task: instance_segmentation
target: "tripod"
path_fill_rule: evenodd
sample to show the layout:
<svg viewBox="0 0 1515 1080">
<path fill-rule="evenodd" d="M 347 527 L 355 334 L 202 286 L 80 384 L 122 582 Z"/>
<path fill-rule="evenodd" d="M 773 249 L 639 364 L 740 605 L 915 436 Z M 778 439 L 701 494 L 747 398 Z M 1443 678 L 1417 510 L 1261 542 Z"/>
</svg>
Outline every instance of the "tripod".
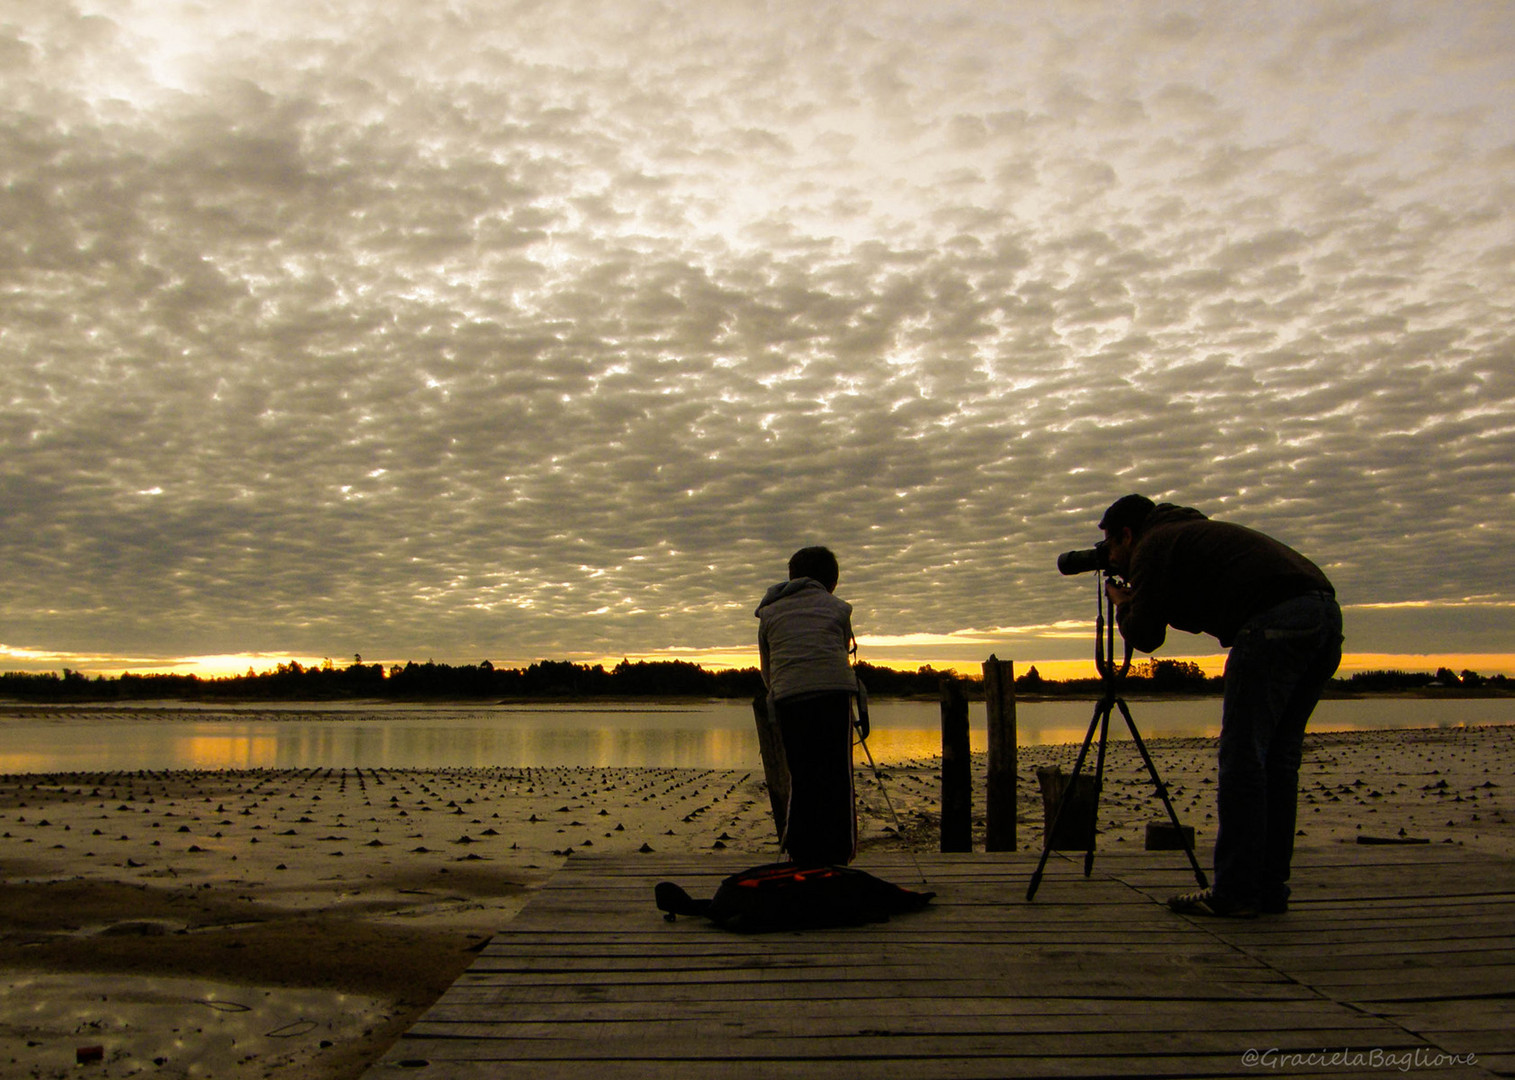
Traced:
<svg viewBox="0 0 1515 1080">
<path fill-rule="evenodd" d="M 1132 646 L 1125 646 L 1123 663 L 1117 668 L 1114 657 L 1114 637 L 1116 626 L 1114 604 L 1104 592 L 1105 572 L 1095 574 L 1097 601 L 1095 661 L 1102 680 L 1103 694 L 1096 706 L 1072 772 L 1060 797 L 1056 814 L 1046 833 L 1043 852 L 1028 887 L 1026 900 L 1031 901 L 1039 887 L 1058 827 L 1071 802 L 1078 780 L 1097 730 L 1098 742 L 1091 814 L 1096 816 L 1103 780 L 1108 729 L 1112 711 L 1118 708 L 1175 830 L 1183 842 L 1185 851 L 1200 888 L 1208 888 L 1208 881 L 1196 858 L 1192 845 L 1179 820 L 1168 794 L 1124 699 L 1119 694 L 1120 686 L 1131 665 Z M 1092 819 L 1084 861 L 1084 877 L 1090 876 L 1094 862 L 1095 834 Z"/>
</svg>

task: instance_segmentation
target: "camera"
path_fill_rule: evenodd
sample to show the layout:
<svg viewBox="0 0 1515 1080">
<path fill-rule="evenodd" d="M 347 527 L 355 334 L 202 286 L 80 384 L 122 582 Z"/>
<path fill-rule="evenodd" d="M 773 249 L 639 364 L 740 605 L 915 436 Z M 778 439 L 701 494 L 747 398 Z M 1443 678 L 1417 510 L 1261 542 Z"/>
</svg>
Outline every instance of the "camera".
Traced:
<svg viewBox="0 0 1515 1080">
<path fill-rule="evenodd" d="M 1109 573 L 1112 569 L 1109 559 L 1109 548 L 1108 541 L 1101 541 L 1090 549 L 1068 551 L 1058 556 L 1057 567 L 1061 574 L 1068 576 L 1098 571 Z"/>
</svg>

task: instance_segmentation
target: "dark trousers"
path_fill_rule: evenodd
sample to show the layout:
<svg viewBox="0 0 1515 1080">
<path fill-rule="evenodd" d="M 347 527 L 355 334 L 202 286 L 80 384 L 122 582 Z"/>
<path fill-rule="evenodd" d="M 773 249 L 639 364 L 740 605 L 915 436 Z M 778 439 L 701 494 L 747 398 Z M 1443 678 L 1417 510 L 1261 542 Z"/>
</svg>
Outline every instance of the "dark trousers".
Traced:
<svg viewBox="0 0 1515 1080">
<path fill-rule="evenodd" d="M 839 691 L 798 695 L 773 702 L 790 774 L 789 802 L 782 845 L 796 863 L 807 865 L 846 865 L 855 857 L 856 839 L 852 760 L 851 694 Z"/>
<path fill-rule="evenodd" d="M 1311 594 L 1289 600 L 1251 619 L 1240 631 L 1226 663 L 1217 788 L 1218 827 L 1215 848 L 1215 895 L 1246 904 L 1286 902 L 1295 834 L 1298 780 L 1305 726 L 1324 688 L 1341 661 L 1342 617 L 1336 601 L 1324 594 Z"/>
</svg>

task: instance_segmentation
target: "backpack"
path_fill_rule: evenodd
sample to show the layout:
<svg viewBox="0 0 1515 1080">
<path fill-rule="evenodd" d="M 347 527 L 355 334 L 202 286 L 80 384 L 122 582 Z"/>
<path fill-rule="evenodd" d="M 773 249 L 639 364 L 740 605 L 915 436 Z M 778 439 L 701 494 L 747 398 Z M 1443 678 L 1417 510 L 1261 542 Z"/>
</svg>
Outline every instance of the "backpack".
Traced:
<svg viewBox="0 0 1515 1080">
<path fill-rule="evenodd" d="M 722 927 L 742 931 L 768 931 L 853 926 L 887 921 L 891 915 L 919 911 L 929 904 L 935 893 L 910 891 L 854 868 L 833 866 L 805 867 L 786 862 L 753 867 L 725 878 L 712 899 L 697 900 L 671 881 L 655 885 L 655 903 L 668 922 L 680 915 L 706 917 Z"/>
</svg>

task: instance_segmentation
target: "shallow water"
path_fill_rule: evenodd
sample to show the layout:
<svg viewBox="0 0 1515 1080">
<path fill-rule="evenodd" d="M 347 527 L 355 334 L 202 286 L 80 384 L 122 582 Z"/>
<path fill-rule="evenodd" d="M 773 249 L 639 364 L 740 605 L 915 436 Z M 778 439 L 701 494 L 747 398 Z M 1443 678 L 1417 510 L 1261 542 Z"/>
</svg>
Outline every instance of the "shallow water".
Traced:
<svg viewBox="0 0 1515 1080">
<path fill-rule="evenodd" d="M 709 701 L 683 705 L 408 706 L 343 704 L 332 706 L 246 705 L 216 708 L 177 706 L 42 708 L 0 707 L 0 773 L 155 769 L 545 767 L 549 766 L 755 768 L 760 762 L 751 709 L 746 702 Z M 1515 723 L 1515 699 L 1389 699 L 1327 700 L 1318 707 L 1310 729 L 1329 731 Z M 936 702 L 874 701 L 869 747 L 878 762 L 893 762 L 930 757 L 940 752 L 940 711 Z M 1142 737 L 1213 736 L 1218 731 L 1219 699 L 1132 701 L 1129 706 Z M 1094 710 L 1091 701 L 1021 702 L 1017 709 L 1018 742 L 1023 745 L 1080 742 Z M 970 742 L 976 752 L 986 747 L 984 705 L 970 704 Z M 1128 737 L 1118 712 L 1111 723 L 1111 738 Z"/>
</svg>

